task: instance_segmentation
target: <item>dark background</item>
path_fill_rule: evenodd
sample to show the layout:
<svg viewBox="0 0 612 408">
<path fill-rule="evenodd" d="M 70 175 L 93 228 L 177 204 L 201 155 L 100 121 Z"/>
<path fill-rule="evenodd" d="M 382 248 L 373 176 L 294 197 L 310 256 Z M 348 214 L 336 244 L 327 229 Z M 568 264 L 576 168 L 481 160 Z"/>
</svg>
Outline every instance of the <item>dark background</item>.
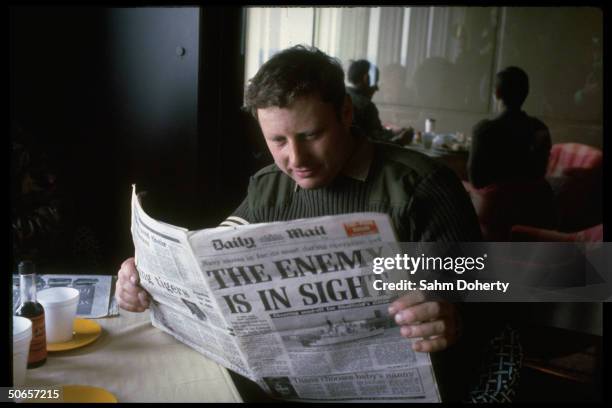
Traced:
<svg viewBox="0 0 612 408">
<path fill-rule="evenodd" d="M 57 169 L 65 223 L 89 225 L 99 239 L 103 253 L 103 272 L 115 273 L 120 262 L 133 253 L 129 220 L 131 184 L 136 182 L 139 190 L 148 190 L 146 208 L 164 221 L 194 229 L 217 225 L 239 204 L 246 190 L 249 175 L 266 163 L 256 160 L 261 150 L 249 140 L 256 140 L 258 129 L 252 118 L 241 109 L 244 82 L 243 13 L 240 7 L 115 8 L 51 7 L 10 7 L 10 122 L 17 122 L 29 131 L 53 161 Z"/>
</svg>

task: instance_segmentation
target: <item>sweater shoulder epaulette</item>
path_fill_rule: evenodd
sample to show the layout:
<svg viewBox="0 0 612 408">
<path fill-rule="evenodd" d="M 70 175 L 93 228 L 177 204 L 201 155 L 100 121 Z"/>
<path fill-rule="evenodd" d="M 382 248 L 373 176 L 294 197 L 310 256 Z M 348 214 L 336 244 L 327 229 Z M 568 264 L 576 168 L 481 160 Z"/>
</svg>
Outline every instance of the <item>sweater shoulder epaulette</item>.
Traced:
<svg viewBox="0 0 612 408">
<path fill-rule="evenodd" d="M 249 199 L 249 204 L 251 208 L 258 208 L 264 206 L 271 206 L 284 205 L 290 201 L 295 182 L 283 172 L 274 163 L 261 169 L 252 176 L 250 180 L 248 197 Z"/>
<path fill-rule="evenodd" d="M 379 143 L 377 147 L 384 161 L 391 164 L 403 172 L 415 174 L 420 177 L 426 177 L 440 169 L 443 166 L 439 162 L 428 156 L 419 152 L 401 147 L 393 144 Z"/>
<path fill-rule="evenodd" d="M 252 178 L 255 179 L 265 178 L 272 175 L 277 175 L 278 173 L 282 173 L 282 172 L 275 163 L 269 165 L 262 168 L 253 175 Z"/>
</svg>

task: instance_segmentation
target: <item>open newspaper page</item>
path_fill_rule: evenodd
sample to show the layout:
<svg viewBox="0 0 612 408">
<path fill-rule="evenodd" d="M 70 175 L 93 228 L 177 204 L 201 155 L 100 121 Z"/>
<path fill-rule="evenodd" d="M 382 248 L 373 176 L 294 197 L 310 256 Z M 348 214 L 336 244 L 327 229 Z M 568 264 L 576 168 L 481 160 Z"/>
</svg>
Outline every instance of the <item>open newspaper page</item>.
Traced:
<svg viewBox="0 0 612 408">
<path fill-rule="evenodd" d="M 386 312 L 393 295 L 373 288 L 372 259 L 393 256 L 395 237 L 387 214 L 362 213 L 244 226 L 237 228 L 217 228 L 191 232 L 157 222 L 144 214 L 137 199 L 133 198 L 133 231 L 141 280 L 153 297 L 153 323 L 217 362 L 255 381 L 272 396 L 289 400 L 314 401 L 371 401 L 436 402 L 440 399 L 429 354 L 412 352 L 410 341 L 400 336 L 399 329 Z M 164 241 L 176 242 L 169 248 L 160 249 L 151 236 L 148 242 L 154 248 L 142 248 L 145 239 L 136 235 L 142 229 L 168 236 Z"/>
<path fill-rule="evenodd" d="M 148 216 L 143 210 L 133 185 L 132 202 L 132 223 L 131 227 L 135 250 L 136 263 L 142 285 L 152 297 L 151 308 L 152 324 L 208 357 L 226 367 L 245 376 L 250 375 L 231 329 L 220 312 L 206 282 L 203 278 L 187 238 L 187 230 L 158 221 Z"/>
</svg>

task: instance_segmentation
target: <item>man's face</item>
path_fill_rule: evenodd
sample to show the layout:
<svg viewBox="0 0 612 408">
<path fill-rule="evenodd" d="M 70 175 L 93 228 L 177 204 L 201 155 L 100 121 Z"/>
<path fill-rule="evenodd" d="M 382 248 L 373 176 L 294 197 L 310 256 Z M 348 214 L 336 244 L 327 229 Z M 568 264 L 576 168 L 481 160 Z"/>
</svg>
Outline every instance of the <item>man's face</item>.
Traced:
<svg viewBox="0 0 612 408">
<path fill-rule="evenodd" d="M 351 154 L 354 146 L 350 128 L 352 117 L 352 106 L 349 97 L 345 98 L 345 102 L 341 113 L 341 119 L 337 116 L 332 104 L 323 102 L 317 94 L 299 98 L 286 108 L 272 107 L 257 110 L 259 123 L 267 145 L 277 166 L 297 183 L 301 188 L 308 189 L 323 187 L 329 185 L 340 172 Z"/>
</svg>

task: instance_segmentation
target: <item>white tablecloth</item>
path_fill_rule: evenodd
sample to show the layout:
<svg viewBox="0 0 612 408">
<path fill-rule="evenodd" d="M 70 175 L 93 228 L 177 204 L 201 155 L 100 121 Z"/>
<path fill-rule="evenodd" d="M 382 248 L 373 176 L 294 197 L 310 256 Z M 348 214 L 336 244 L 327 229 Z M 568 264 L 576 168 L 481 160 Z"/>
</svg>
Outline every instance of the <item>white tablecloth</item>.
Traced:
<svg viewBox="0 0 612 408">
<path fill-rule="evenodd" d="M 122 311 L 119 317 L 95 319 L 102 327 L 102 335 L 93 343 L 81 348 L 63 352 L 49 353 L 47 361 L 42 367 L 27 370 L 26 386 L 87 385 L 105 388 L 116 396 L 119 402 L 241 402 L 241 398 L 226 369 L 213 362 L 151 325 L 149 313 L 133 313 Z"/>
</svg>

